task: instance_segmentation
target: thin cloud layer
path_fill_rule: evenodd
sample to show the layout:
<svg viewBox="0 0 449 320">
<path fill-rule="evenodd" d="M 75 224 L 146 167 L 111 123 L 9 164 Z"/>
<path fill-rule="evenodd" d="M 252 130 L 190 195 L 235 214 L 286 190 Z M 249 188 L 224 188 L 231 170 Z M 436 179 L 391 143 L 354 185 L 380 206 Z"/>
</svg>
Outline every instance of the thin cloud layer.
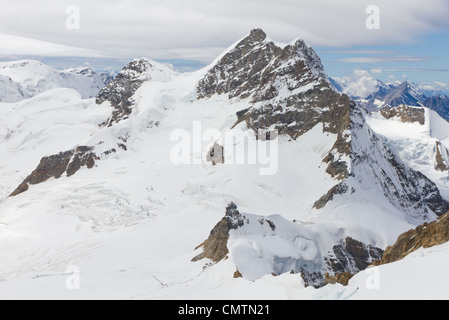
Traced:
<svg viewBox="0 0 449 320">
<path fill-rule="evenodd" d="M 410 56 L 371 56 L 367 57 L 354 57 L 338 59 L 338 61 L 350 63 L 376 63 L 397 62 L 417 62 L 430 60 L 432 59 L 428 57 Z"/>
<path fill-rule="evenodd" d="M 205 62 L 213 59 L 218 52 L 249 32 L 251 28 L 260 27 L 266 31 L 271 38 L 284 42 L 300 37 L 313 46 L 343 47 L 357 45 L 386 45 L 394 43 L 406 43 L 426 33 L 448 27 L 449 3 L 444 0 L 411 0 L 406 2 L 398 1 L 377 0 L 376 4 L 380 11 L 380 30 L 368 30 L 364 24 L 368 16 L 365 11 L 371 1 L 361 0 L 319 0 L 315 1 L 289 0 L 266 1 L 258 0 L 237 1 L 233 0 L 175 0 L 165 1 L 143 0 L 98 0 L 94 1 L 80 0 L 76 1 L 44 0 L 39 1 L 23 0 L 15 1 L 5 0 L 0 11 L 0 33 L 30 38 L 51 43 L 90 50 L 93 54 L 101 51 L 105 56 L 116 57 L 130 57 L 149 56 L 156 59 L 188 59 Z M 75 3 L 80 11 L 80 30 L 70 30 L 66 29 L 66 8 Z M 0 46 L 0 51 L 9 46 L 10 51 L 14 51 L 14 44 L 2 42 Z"/>
<path fill-rule="evenodd" d="M 83 49 L 71 46 L 62 45 L 23 37 L 0 34 L 0 42 L 1 54 L 5 56 L 15 56 L 19 55 L 36 56 L 46 56 L 69 57 L 77 56 L 78 57 L 85 57 L 100 58 L 104 56 L 103 54 L 94 50 Z"/>
</svg>

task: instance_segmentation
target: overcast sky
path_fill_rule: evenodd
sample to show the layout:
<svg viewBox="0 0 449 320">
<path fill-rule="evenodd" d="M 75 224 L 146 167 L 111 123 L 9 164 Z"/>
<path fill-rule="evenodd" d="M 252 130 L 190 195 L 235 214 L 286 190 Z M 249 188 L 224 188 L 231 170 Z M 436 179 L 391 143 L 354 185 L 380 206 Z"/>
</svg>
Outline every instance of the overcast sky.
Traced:
<svg viewBox="0 0 449 320">
<path fill-rule="evenodd" d="M 405 75 L 415 68 L 415 72 L 442 72 L 449 76 L 449 62 L 442 50 L 447 47 L 449 24 L 449 0 L 411 0 L 407 1 L 389 0 L 316 0 L 312 1 L 294 0 L 165 0 L 161 1 L 145 0 L 0 0 L 0 56 L 66 56 L 124 58 L 145 57 L 167 60 L 193 60 L 204 64 L 213 60 L 221 51 L 256 27 L 262 28 L 271 38 L 280 42 L 289 42 L 296 38 L 301 38 L 316 49 L 330 69 L 336 72 L 341 69 L 347 73 L 356 68 L 380 68 L 391 73 L 401 68 Z M 380 30 L 368 30 L 366 26 L 367 15 L 366 8 L 370 5 L 376 5 L 380 11 Z M 75 5 L 79 10 L 79 29 L 67 30 L 66 23 L 70 15 L 66 11 L 68 7 Z M 431 47 L 426 51 L 421 48 L 423 43 Z M 441 80 L 441 73 L 436 77 Z"/>
</svg>

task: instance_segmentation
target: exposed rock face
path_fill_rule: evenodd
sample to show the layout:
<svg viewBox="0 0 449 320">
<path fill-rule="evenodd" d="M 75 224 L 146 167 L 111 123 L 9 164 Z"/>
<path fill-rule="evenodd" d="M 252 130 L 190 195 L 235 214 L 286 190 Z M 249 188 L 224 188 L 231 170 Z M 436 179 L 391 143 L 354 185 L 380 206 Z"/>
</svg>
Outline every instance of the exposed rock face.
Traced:
<svg viewBox="0 0 449 320">
<path fill-rule="evenodd" d="M 423 108 L 416 108 L 408 106 L 403 105 L 398 107 L 385 108 L 381 109 L 380 113 L 384 118 L 389 119 L 396 117 L 398 117 L 401 122 L 408 123 L 418 122 L 421 126 L 425 124 L 425 112 Z"/>
<path fill-rule="evenodd" d="M 215 262 L 219 262 L 225 258 L 229 252 L 227 247 L 227 243 L 229 239 L 229 231 L 241 227 L 245 224 L 245 217 L 241 215 L 234 203 L 230 203 L 226 209 L 226 214 L 224 218 L 214 227 L 209 236 L 207 240 L 202 244 L 195 249 L 203 247 L 203 252 L 197 256 L 192 259 L 194 262 L 205 258 L 209 259 Z"/>
<path fill-rule="evenodd" d="M 427 248 L 445 243 L 449 241 L 449 213 L 446 213 L 430 223 L 425 223 L 419 226 L 415 229 L 409 231 L 399 236 L 395 244 L 387 248 L 384 255 L 379 264 L 384 264 L 394 262 L 400 260 L 409 254 L 420 248 Z"/>
<path fill-rule="evenodd" d="M 42 158 L 38 166 L 19 186 L 16 190 L 12 192 L 10 196 L 15 196 L 28 190 L 29 185 L 35 185 L 43 182 L 51 178 L 59 178 L 65 173 L 70 176 L 76 173 L 81 167 L 85 166 L 90 169 L 94 167 L 95 161 L 99 159 L 95 154 L 92 147 L 84 146 L 80 146 L 75 149 L 67 151 L 54 155 Z"/>
<path fill-rule="evenodd" d="M 343 285 L 347 285 L 350 279 L 357 273 L 365 269 L 375 261 L 381 259 L 384 251 L 370 244 L 365 244 L 357 240 L 348 237 L 338 244 L 334 246 L 332 251 L 328 255 L 324 257 L 325 264 L 321 272 L 315 272 L 312 279 L 309 274 L 303 272 L 303 278 L 307 286 L 311 286 L 318 288 L 328 284 L 332 284 L 339 283 Z"/>
<path fill-rule="evenodd" d="M 199 99 L 210 97 L 215 94 L 228 94 L 230 99 L 237 97 L 241 99 L 251 97 L 253 103 L 268 100 L 283 94 L 279 91 L 282 85 L 286 86 L 289 93 L 308 84 L 313 84 L 304 75 L 309 72 L 315 78 L 327 79 L 320 59 L 313 49 L 306 45 L 302 40 L 298 40 L 294 45 L 288 45 L 283 49 L 275 45 L 261 29 L 255 29 L 232 50 L 224 55 L 218 63 L 208 71 L 204 78 L 199 81 L 197 89 Z M 282 82 L 274 83 L 275 77 Z"/>
<path fill-rule="evenodd" d="M 242 278 L 243 277 L 241 273 L 237 270 L 236 269 L 236 273 L 235 271 L 233 278 L 235 279 L 238 278 Z"/>
<path fill-rule="evenodd" d="M 442 146 L 440 142 L 438 141 L 436 142 L 435 153 L 435 168 L 440 171 L 443 172 L 448 171 L 448 168 L 442 155 Z M 444 151 L 446 152 L 445 148 Z"/>
<path fill-rule="evenodd" d="M 251 95 L 254 89 L 259 86 L 262 78 L 261 72 L 269 63 L 274 57 L 280 54 L 280 50 L 272 42 L 265 42 L 266 35 L 261 29 L 251 31 L 250 35 L 239 43 L 234 49 L 226 54 L 205 76 L 198 84 L 197 93 L 199 99 L 209 97 L 215 94 L 223 94 L 228 93 L 230 98 L 238 97 L 245 98 Z"/>
<path fill-rule="evenodd" d="M 381 249 L 369 244 L 367 245 L 348 236 L 342 243 L 334 246 L 333 249 L 333 254 L 326 258 L 327 263 L 335 274 L 342 274 L 348 272 L 354 274 L 367 268 L 373 261 L 381 259 L 384 253 Z"/>
<path fill-rule="evenodd" d="M 341 273 L 333 275 L 329 275 L 329 273 L 326 273 L 325 276 L 324 284 L 326 285 L 329 284 L 334 284 L 339 283 L 345 286 L 347 286 L 349 282 L 349 280 L 355 275 L 349 272 L 343 272 L 345 273 Z"/>
<path fill-rule="evenodd" d="M 333 200 L 334 196 L 344 194 L 348 191 L 349 187 L 346 183 L 340 183 L 329 190 L 328 193 L 315 202 L 313 208 L 317 209 L 321 209 L 325 207 L 328 202 Z"/>
<path fill-rule="evenodd" d="M 93 168 L 95 164 L 95 160 L 98 160 L 98 157 L 92 152 L 93 148 L 85 146 L 81 146 L 76 148 L 75 153 L 71 161 L 68 165 L 66 170 L 67 176 L 71 176 L 77 172 L 81 167 L 85 166 L 89 169 Z"/>
<path fill-rule="evenodd" d="M 141 59 L 139 60 L 134 60 L 125 67 L 122 70 L 114 79 L 108 83 L 108 85 L 99 92 L 96 98 L 96 103 L 101 104 L 106 101 L 109 101 L 114 109 L 111 117 L 105 125 L 110 126 L 123 120 L 128 118 L 132 111 L 133 102 L 132 97 L 144 82 L 151 79 L 150 71 L 156 69 L 147 59 Z"/>
</svg>

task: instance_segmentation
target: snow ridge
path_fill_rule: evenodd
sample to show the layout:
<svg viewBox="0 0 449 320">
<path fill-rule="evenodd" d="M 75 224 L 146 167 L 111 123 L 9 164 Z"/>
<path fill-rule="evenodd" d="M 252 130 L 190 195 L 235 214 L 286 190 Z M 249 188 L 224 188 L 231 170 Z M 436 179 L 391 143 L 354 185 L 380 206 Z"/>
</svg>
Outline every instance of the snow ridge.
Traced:
<svg viewBox="0 0 449 320">
<path fill-rule="evenodd" d="M 13 83 L 13 88 L 9 88 L 15 93 L 8 96 L 0 95 L 0 101 L 9 102 L 17 102 L 32 97 L 49 90 L 57 88 L 70 88 L 79 92 L 83 98 L 92 98 L 111 80 L 111 76 L 105 73 L 98 74 L 90 68 L 86 67 L 82 67 L 58 71 L 36 60 L 22 60 L 10 62 L 0 62 L 0 75 L 9 77 Z"/>
</svg>

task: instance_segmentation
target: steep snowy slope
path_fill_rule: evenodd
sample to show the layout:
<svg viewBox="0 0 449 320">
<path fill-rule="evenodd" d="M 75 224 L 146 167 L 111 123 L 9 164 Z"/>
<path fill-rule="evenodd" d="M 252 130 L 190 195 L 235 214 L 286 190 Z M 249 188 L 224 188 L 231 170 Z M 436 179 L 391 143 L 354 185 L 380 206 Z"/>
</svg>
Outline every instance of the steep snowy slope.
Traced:
<svg viewBox="0 0 449 320">
<path fill-rule="evenodd" d="M 5 121 L 1 120 L 2 154 L 11 155 L 0 159 L 0 175 L 8 177 L 1 187 L 0 224 L 0 297 L 117 298 L 216 298 L 235 297 L 236 289 L 242 289 L 237 298 L 259 297 L 282 298 L 295 287 L 294 296 L 317 296 L 312 286 L 321 287 L 331 276 L 346 272 L 355 273 L 379 257 L 387 246 L 395 242 L 398 235 L 449 210 L 449 206 L 433 182 L 398 157 L 364 119 L 368 116 L 352 100 L 333 89 L 315 52 L 300 39 L 280 48 L 261 30 L 254 31 L 233 45 L 208 67 L 195 73 L 177 73 L 166 66 L 147 59 L 134 60 L 92 100 L 83 100 L 74 91 L 63 89 L 53 90 L 17 104 L 2 104 Z M 67 290 L 68 270 L 80 270 L 80 290 Z M 210 257 L 208 251 L 217 246 L 223 255 Z M 223 150 L 222 161 L 211 162 L 206 159 L 217 159 L 216 150 Z M 222 237 L 215 238 L 213 230 L 219 230 Z M 226 134 L 232 134 L 232 142 L 226 141 Z"/>
<path fill-rule="evenodd" d="M 390 149 L 405 163 L 412 168 L 423 173 L 437 185 L 446 199 L 449 195 L 448 163 L 449 164 L 448 150 L 449 146 L 449 123 L 444 120 L 434 111 L 427 109 L 429 108 L 403 106 L 398 108 L 387 109 L 393 117 L 385 118 L 385 112 L 377 112 L 368 117 L 367 121 L 374 130 L 385 139 Z M 399 110 L 396 114 L 392 114 L 395 110 Z"/>
<path fill-rule="evenodd" d="M 429 98 L 428 98 L 422 102 L 423 106 L 435 111 L 444 119 L 449 122 L 449 97 L 446 95 L 436 95 L 438 96 L 433 96 Z"/>
<path fill-rule="evenodd" d="M 23 100 L 23 98 L 34 96 L 45 91 L 57 88 L 70 88 L 79 92 L 83 98 L 93 98 L 112 78 L 106 74 L 98 74 L 89 68 L 76 68 L 63 71 L 58 71 L 38 61 L 32 60 L 19 60 L 21 61 L 4 62 L 0 62 L 0 75 L 11 78 L 15 83 L 19 84 L 21 88 L 16 90 L 17 94 L 15 96 L 16 100 L 9 96 L 9 100 L 4 100 L 4 96 L 0 95 L 0 101 L 9 102 L 15 102 Z"/>
<path fill-rule="evenodd" d="M 20 84 L 12 80 L 10 77 L 6 76 L 0 75 L 0 102 L 14 102 L 22 100 L 28 98 L 28 94 L 25 91 Z"/>
</svg>

